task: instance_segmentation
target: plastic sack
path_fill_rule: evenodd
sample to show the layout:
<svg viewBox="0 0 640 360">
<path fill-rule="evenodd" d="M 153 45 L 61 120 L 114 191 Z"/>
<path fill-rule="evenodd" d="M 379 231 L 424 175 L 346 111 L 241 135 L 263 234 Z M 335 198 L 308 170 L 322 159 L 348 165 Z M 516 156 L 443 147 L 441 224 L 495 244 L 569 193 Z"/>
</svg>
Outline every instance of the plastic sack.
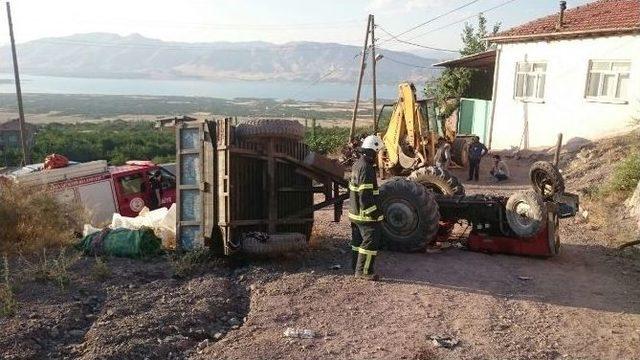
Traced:
<svg viewBox="0 0 640 360">
<path fill-rule="evenodd" d="M 151 228 L 157 237 L 161 238 L 163 248 L 168 249 L 176 249 L 176 243 L 175 239 L 176 235 L 176 205 L 174 204 L 168 209 L 163 207 L 150 212 L 146 207 L 141 210 L 137 217 L 126 217 L 117 213 L 113 213 L 112 222 L 110 226 L 112 229 L 123 228 L 134 230 L 140 229 L 144 227 Z"/>
<path fill-rule="evenodd" d="M 138 230 L 122 229 L 112 229 L 106 228 L 101 231 L 85 236 L 77 245 L 78 249 L 83 251 L 86 255 L 97 256 L 107 255 L 119 257 L 139 258 L 156 255 L 161 251 L 161 240 L 154 234 L 153 230 L 146 228 L 142 228 Z"/>
</svg>

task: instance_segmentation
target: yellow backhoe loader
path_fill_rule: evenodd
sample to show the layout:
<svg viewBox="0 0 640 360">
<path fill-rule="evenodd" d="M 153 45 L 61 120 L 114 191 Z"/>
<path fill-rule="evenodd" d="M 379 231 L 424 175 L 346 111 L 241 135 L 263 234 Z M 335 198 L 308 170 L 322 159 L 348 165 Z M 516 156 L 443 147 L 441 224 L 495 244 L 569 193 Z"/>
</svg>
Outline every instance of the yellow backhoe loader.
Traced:
<svg viewBox="0 0 640 360">
<path fill-rule="evenodd" d="M 451 144 L 455 141 L 455 132 L 447 131 L 446 127 L 436 117 L 436 105 L 434 99 L 417 100 L 415 86 L 411 83 L 406 82 L 399 85 L 399 95 L 397 101 L 393 104 L 383 105 L 379 114 L 377 128 L 383 140 L 386 149 L 379 154 L 379 166 L 381 173 L 381 177 L 404 175 L 428 187 L 435 192 L 445 195 L 457 195 L 464 194 L 464 188 L 456 177 L 446 171 L 433 166 L 438 137 L 442 137 Z"/>
</svg>

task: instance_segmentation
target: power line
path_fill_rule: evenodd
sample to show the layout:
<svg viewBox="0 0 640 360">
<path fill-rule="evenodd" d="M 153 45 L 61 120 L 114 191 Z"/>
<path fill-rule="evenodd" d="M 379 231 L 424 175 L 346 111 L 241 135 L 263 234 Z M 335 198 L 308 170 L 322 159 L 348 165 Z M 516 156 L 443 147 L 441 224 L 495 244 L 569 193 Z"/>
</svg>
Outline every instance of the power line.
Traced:
<svg viewBox="0 0 640 360">
<path fill-rule="evenodd" d="M 481 0 L 473 0 L 471 1 L 466 3 L 460 6 L 437 16 L 417 25 L 406 30 L 395 36 L 398 37 L 404 35 L 432 22 L 450 14 L 451 14 L 466 7 L 470 6 L 476 3 Z"/>
<path fill-rule="evenodd" d="M 431 67 L 414 64 L 408 63 L 390 58 L 389 56 L 385 55 L 383 59 L 388 60 L 395 63 L 411 67 L 427 69 L 431 69 Z"/>
<path fill-rule="evenodd" d="M 478 13 L 458 20 L 433 29 L 427 31 L 408 39 L 409 40 L 413 40 L 420 37 L 446 28 L 460 23 L 469 20 L 478 16 Z M 486 13 L 507 5 L 518 0 L 509 0 L 502 3 L 487 9 L 479 11 L 479 13 Z"/>
<path fill-rule="evenodd" d="M 459 50 L 455 50 L 440 48 L 410 42 L 405 40 L 399 39 L 397 35 L 392 34 L 382 27 L 378 25 L 377 26 L 378 28 L 388 35 L 393 39 L 398 42 L 415 46 L 432 50 L 447 52 L 459 53 Z"/>
</svg>

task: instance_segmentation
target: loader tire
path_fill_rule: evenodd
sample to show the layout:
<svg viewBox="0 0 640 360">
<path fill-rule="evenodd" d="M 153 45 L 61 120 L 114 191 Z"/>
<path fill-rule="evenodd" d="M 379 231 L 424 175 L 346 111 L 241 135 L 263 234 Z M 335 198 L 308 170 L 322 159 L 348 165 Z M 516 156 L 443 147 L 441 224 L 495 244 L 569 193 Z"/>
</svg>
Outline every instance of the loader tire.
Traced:
<svg viewBox="0 0 640 360">
<path fill-rule="evenodd" d="M 468 147 L 472 140 L 470 137 L 456 137 L 453 143 L 451 156 L 453 161 L 457 164 L 463 167 L 467 167 L 469 162 L 468 155 Z"/>
<path fill-rule="evenodd" d="M 508 224 L 515 234 L 521 237 L 530 237 L 536 234 L 540 229 L 546 220 L 547 215 L 546 206 L 541 195 L 534 191 L 530 190 L 516 192 L 511 195 L 508 200 L 506 206 L 506 216 Z"/>
<path fill-rule="evenodd" d="M 423 185 L 428 190 L 436 194 L 448 196 L 459 195 L 464 195 L 465 191 L 464 187 L 456 176 L 453 175 L 449 172 L 433 166 L 418 169 L 411 173 L 408 178 Z"/>
<path fill-rule="evenodd" d="M 303 140 L 305 130 L 303 125 L 296 121 L 277 119 L 251 119 L 238 124 L 235 129 L 235 135 L 241 138 L 247 139 L 250 138 L 265 138 L 272 137 L 299 140 Z"/>
<path fill-rule="evenodd" d="M 529 173 L 532 186 L 536 192 L 542 196 L 546 201 L 552 198 L 557 194 L 563 193 L 565 189 L 564 179 L 556 166 L 550 162 L 544 161 L 538 161 L 531 166 Z"/>
<path fill-rule="evenodd" d="M 435 242 L 438 229 L 440 216 L 434 194 L 426 190 L 424 186 L 404 178 L 398 177 L 390 180 L 380 187 L 381 204 L 385 220 L 381 223 L 382 233 L 382 247 L 392 251 L 407 252 L 425 251 L 427 245 Z"/>
</svg>

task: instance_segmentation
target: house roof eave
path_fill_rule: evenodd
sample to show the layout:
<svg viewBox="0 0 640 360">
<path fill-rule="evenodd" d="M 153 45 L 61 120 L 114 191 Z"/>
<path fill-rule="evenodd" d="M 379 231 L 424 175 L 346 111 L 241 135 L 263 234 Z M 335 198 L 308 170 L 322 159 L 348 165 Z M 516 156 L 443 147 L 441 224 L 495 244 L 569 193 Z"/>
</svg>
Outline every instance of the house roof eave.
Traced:
<svg viewBox="0 0 640 360">
<path fill-rule="evenodd" d="M 484 38 L 484 40 L 494 43 L 504 43 L 525 42 L 551 40 L 557 40 L 588 37 L 602 37 L 619 35 L 640 34 L 640 26 L 636 27 L 623 29 L 618 28 L 587 30 L 565 32 L 547 33 L 522 35 L 500 36 L 496 36 Z"/>
</svg>

